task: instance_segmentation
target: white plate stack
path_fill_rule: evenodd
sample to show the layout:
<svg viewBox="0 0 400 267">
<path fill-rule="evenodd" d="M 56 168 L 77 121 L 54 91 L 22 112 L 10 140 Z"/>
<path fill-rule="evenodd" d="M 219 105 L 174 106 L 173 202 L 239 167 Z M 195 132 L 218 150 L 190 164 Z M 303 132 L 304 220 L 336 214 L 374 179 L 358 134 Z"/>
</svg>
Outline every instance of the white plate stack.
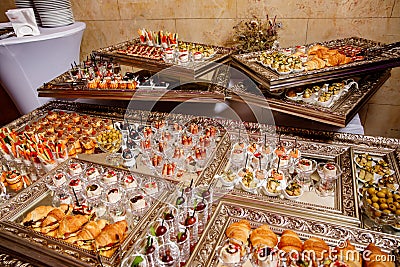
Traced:
<svg viewBox="0 0 400 267">
<path fill-rule="evenodd" d="M 34 10 L 35 18 L 38 26 L 41 26 L 41 22 L 40 17 L 37 11 L 34 6 L 33 0 L 15 0 L 15 4 L 17 8 L 33 8 Z"/>
<path fill-rule="evenodd" d="M 39 14 L 42 26 L 43 27 L 59 27 L 69 25 L 75 22 L 71 6 L 70 0 L 33 0 L 35 8 Z"/>
</svg>

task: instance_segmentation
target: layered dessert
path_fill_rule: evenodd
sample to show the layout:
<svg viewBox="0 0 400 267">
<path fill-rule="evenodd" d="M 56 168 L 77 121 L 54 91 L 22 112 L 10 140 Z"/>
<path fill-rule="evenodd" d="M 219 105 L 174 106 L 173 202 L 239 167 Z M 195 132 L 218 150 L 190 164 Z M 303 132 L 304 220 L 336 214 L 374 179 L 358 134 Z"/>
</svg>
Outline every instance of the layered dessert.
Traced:
<svg viewBox="0 0 400 267">
<path fill-rule="evenodd" d="M 146 207 L 146 203 L 145 198 L 143 195 L 136 195 L 130 199 L 130 206 L 132 211 L 137 211 L 145 208 Z"/>
</svg>

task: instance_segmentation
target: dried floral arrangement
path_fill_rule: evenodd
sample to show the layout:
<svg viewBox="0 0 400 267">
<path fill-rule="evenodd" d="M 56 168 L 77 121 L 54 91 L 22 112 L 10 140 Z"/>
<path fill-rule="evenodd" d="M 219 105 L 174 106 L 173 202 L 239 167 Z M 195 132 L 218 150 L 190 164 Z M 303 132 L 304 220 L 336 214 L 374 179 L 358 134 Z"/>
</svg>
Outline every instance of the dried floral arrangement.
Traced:
<svg viewBox="0 0 400 267">
<path fill-rule="evenodd" d="M 265 22 L 255 16 L 249 21 L 242 21 L 233 27 L 234 31 L 234 36 L 233 43 L 238 53 L 246 53 L 255 51 L 259 51 L 271 48 L 274 43 L 278 38 L 278 29 L 280 24 L 276 22 L 276 15 L 273 19 L 269 19 L 268 14 Z"/>
</svg>

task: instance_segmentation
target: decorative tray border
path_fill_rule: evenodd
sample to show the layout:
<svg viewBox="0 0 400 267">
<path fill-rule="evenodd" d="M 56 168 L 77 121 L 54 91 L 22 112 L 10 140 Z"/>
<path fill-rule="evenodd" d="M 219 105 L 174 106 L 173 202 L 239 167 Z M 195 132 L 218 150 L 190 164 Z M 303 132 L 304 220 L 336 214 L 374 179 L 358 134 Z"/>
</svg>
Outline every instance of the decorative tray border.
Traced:
<svg viewBox="0 0 400 267">
<path fill-rule="evenodd" d="M 318 82 L 331 80 L 339 78 L 347 78 L 364 73 L 374 72 L 378 70 L 399 66 L 399 54 L 391 51 L 392 49 L 384 49 L 389 46 L 381 43 L 357 37 L 347 38 L 309 44 L 306 46 L 311 46 L 315 44 L 320 44 L 330 47 L 334 45 L 353 45 L 365 48 L 367 59 L 359 61 L 352 62 L 341 66 L 329 67 L 317 70 L 299 72 L 286 75 L 280 75 L 271 69 L 263 66 L 256 61 L 261 52 L 255 52 L 232 56 L 233 61 L 232 64 L 238 67 L 255 80 L 263 85 L 270 91 L 274 91 L 297 86 Z"/>
<path fill-rule="evenodd" d="M 324 222 L 320 220 L 312 219 L 301 216 L 290 214 L 278 209 L 268 209 L 259 205 L 252 205 L 246 204 L 236 201 L 224 199 L 220 201 L 205 231 L 191 256 L 187 262 L 188 266 L 200 266 L 204 267 L 209 266 L 218 266 L 218 262 L 215 254 L 217 245 L 220 245 L 224 238 L 226 228 L 233 222 L 243 219 L 249 220 L 253 225 L 268 224 L 273 231 L 279 234 L 285 229 L 291 229 L 297 232 L 301 238 L 309 238 L 313 236 L 319 237 L 326 241 L 329 245 L 338 245 L 339 240 L 350 240 L 358 249 L 362 249 L 366 247 L 368 243 L 373 242 L 378 246 L 387 251 L 393 250 L 399 246 L 400 242 L 399 238 L 389 235 L 366 230 L 354 227 L 331 223 Z"/>
<path fill-rule="evenodd" d="M 139 38 L 126 41 L 93 51 L 98 56 L 103 57 L 112 58 L 122 63 L 132 65 L 140 68 L 158 72 L 164 70 L 164 72 L 180 77 L 186 77 L 197 78 L 209 72 L 219 65 L 215 63 L 223 63 L 230 60 L 231 49 L 219 46 L 207 45 L 213 47 L 217 52 L 212 58 L 199 62 L 185 66 L 186 65 L 178 65 L 164 62 L 163 60 L 158 60 L 132 56 L 121 54 L 117 52 L 120 49 L 124 49 L 130 45 L 139 43 Z M 206 44 L 195 43 L 194 44 L 204 45 Z"/>
</svg>

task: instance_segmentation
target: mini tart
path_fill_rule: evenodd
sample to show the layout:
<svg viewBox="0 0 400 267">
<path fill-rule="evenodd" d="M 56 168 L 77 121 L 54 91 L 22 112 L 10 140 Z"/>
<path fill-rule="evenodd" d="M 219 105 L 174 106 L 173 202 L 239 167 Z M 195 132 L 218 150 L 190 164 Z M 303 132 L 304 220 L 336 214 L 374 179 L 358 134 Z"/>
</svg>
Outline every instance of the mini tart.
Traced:
<svg viewBox="0 0 400 267">
<path fill-rule="evenodd" d="M 117 173 L 113 170 L 107 170 L 103 175 L 103 181 L 106 183 L 113 183 L 118 181 L 118 177 Z"/>
<path fill-rule="evenodd" d="M 69 186 L 75 190 L 76 191 L 80 191 L 82 188 L 82 183 L 81 179 L 77 178 L 75 179 L 71 179 L 69 183 Z"/>
<path fill-rule="evenodd" d="M 328 163 L 323 166 L 323 172 L 325 176 L 330 177 L 335 177 L 337 173 L 337 168 L 334 164 L 330 163 Z"/>
<path fill-rule="evenodd" d="M 117 188 L 113 188 L 109 190 L 107 194 L 107 198 L 110 203 L 115 203 L 121 200 L 122 196 L 122 192 Z"/>
<path fill-rule="evenodd" d="M 88 179 L 93 179 L 100 175 L 99 170 L 95 167 L 91 167 L 87 169 L 86 168 L 85 175 Z"/>
<path fill-rule="evenodd" d="M 100 186 L 97 184 L 91 184 L 86 187 L 86 195 L 89 197 L 95 197 L 101 195 L 102 190 Z"/>
<path fill-rule="evenodd" d="M 300 159 L 298 165 L 299 169 L 301 169 L 303 171 L 311 171 L 312 169 L 312 161 L 308 159 Z"/>
<path fill-rule="evenodd" d="M 145 198 L 143 195 L 136 195 L 129 200 L 132 212 L 133 211 L 135 211 L 143 209 L 146 207 L 146 203 Z"/>
<path fill-rule="evenodd" d="M 66 182 L 66 175 L 64 173 L 60 172 L 56 174 L 53 177 L 53 182 L 56 187 L 58 187 L 62 185 Z"/>
<path fill-rule="evenodd" d="M 83 172 L 82 165 L 79 163 L 71 163 L 68 168 L 69 168 L 69 172 L 72 176 L 77 175 Z"/>
<path fill-rule="evenodd" d="M 146 193 L 150 195 L 157 193 L 158 193 L 158 186 L 156 182 L 149 182 L 144 184 L 144 188 L 143 188 Z"/>
<path fill-rule="evenodd" d="M 124 177 L 123 183 L 125 187 L 126 188 L 128 189 L 133 188 L 137 188 L 138 186 L 138 184 L 136 178 L 135 179 L 132 175 L 128 175 Z"/>
</svg>

